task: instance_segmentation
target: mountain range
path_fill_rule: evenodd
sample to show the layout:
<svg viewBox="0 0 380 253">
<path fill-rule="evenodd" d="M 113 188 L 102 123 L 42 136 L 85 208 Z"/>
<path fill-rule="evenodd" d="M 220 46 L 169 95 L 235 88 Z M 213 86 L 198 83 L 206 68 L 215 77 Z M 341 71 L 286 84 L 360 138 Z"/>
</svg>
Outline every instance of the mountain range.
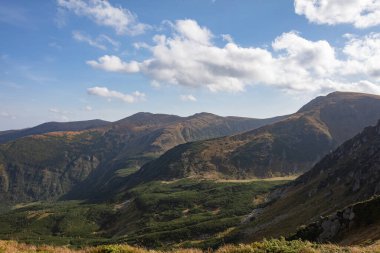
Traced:
<svg viewBox="0 0 380 253">
<path fill-rule="evenodd" d="M 162 114 L 139 113 L 115 122 L 93 121 L 62 123 L 48 123 L 29 129 L 0 132 L 0 239 L 14 239 L 54 241 L 61 244 L 82 243 L 124 242 L 152 247 L 216 247 L 222 244 L 258 241 L 264 238 L 279 237 L 345 244 L 361 244 L 380 240 L 380 211 L 379 207 L 380 183 L 380 96 L 359 93 L 336 92 L 313 99 L 294 114 L 266 119 L 255 119 L 236 117 L 223 117 L 207 113 L 201 113 L 186 117 Z"/>
<path fill-rule="evenodd" d="M 97 184 L 103 186 L 114 177 L 129 175 L 145 163 L 157 157 L 167 150 L 179 144 L 192 141 L 218 137 L 241 132 L 280 120 L 284 117 L 279 117 L 268 119 L 255 119 L 235 117 L 223 117 L 206 113 L 202 113 L 187 117 L 181 117 L 173 115 L 142 113 L 138 113 L 124 119 L 111 123 L 103 121 L 92 121 L 61 123 L 47 123 L 30 129 L 14 131 L 2 134 L 4 140 L 10 140 L 0 146 L 0 200 L 14 202 L 56 199 L 69 191 L 80 183 L 88 190 L 87 184 L 91 185 L 92 189 L 96 189 Z"/>
</svg>

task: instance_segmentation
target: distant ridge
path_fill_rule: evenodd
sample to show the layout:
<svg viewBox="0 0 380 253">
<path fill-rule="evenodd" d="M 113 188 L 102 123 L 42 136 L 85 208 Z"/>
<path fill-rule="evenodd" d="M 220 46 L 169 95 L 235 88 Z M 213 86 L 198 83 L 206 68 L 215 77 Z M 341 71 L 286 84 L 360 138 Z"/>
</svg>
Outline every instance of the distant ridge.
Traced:
<svg viewBox="0 0 380 253">
<path fill-rule="evenodd" d="M 8 131 L 0 132 L 0 144 L 20 138 L 33 135 L 42 134 L 53 132 L 70 131 L 80 131 L 107 126 L 110 122 L 105 121 L 96 119 L 96 120 L 81 121 L 71 122 L 49 122 L 30 128 L 23 129 L 19 130 L 12 130 Z"/>
</svg>

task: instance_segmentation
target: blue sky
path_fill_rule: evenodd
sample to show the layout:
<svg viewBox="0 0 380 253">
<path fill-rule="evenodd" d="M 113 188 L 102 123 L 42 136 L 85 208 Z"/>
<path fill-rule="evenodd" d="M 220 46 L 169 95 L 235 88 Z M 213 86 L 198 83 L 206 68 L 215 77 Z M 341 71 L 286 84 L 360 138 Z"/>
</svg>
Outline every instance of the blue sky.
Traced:
<svg viewBox="0 0 380 253">
<path fill-rule="evenodd" d="M 335 90 L 354 91 L 380 94 L 380 38 L 379 23 L 380 3 L 373 0 L 349 0 L 343 7 L 340 0 L 317 1 L 299 0 L 163 0 L 159 1 L 145 0 L 106 1 L 98 0 L 44 0 L 37 3 L 27 0 L 2 0 L 0 7 L 0 105 L 0 130 L 29 127 L 47 121 L 69 121 L 99 118 L 114 121 L 140 111 L 174 114 L 185 116 L 204 111 L 222 115 L 232 115 L 263 118 L 291 113 L 317 95 L 323 95 Z"/>
</svg>

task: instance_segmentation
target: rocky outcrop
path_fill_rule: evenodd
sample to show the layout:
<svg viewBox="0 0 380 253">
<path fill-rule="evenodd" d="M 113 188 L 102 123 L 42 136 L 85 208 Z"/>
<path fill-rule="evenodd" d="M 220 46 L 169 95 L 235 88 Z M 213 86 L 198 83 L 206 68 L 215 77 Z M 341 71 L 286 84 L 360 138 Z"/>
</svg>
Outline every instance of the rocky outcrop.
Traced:
<svg viewBox="0 0 380 253">
<path fill-rule="evenodd" d="M 328 242 L 338 242 L 344 238 L 349 234 L 355 233 L 355 231 L 365 227 L 380 223 L 380 195 L 369 200 L 352 205 L 326 217 L 322 217 L 317 221 L 306 226 L 301 227 L 296 234 L 290 237 L 289 239 L 300 239 L 319 242 L 323 243 Z M 370 240 L 375 238 L 366 238 Z"/>
</svg>

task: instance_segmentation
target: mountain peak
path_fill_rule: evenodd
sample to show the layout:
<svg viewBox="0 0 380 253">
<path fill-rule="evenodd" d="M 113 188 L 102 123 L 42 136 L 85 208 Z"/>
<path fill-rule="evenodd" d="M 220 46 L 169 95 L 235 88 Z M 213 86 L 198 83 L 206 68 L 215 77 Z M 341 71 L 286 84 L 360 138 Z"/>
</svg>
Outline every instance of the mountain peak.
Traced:
<svg viewBox="0 0 380 253">
<path fill-rule="evenodd" d="M 178 120 L 182 118 L 180 117 L 175 115 L 163 114 L 156 114 L 148 112 L 139 112 L 118 121 L 114 122 L 116 124 L 132 124 L 136 125 L 149 124 L 161 124 L 170 123 Z"/>
<path fill-rule="evenodd" d="M 221 116 L 214 114 L 206 112 L 199 112 L 201 113 L 196 113 L 188 117 L 189 118 L 206 118 L 204 117 L 211 118 L 209 117 L 214 118 L 220 118 Z"/>
<path fill-rule="evenodd" d="M 334 104 L 341 101 L 346 100 L 354 101 L 355 100 L 365 100 L 373 98 L 379 100 L 380 96 L 371 94 L 362 93 L 350 92 L 346 92 L 336 91 L 324 96 L 319 96 L 312 100 L 308 103 L 299 109 L 298 113 L 300 113 L 309 111 L 318 110 L 329 105 Z"/>
</svg>

